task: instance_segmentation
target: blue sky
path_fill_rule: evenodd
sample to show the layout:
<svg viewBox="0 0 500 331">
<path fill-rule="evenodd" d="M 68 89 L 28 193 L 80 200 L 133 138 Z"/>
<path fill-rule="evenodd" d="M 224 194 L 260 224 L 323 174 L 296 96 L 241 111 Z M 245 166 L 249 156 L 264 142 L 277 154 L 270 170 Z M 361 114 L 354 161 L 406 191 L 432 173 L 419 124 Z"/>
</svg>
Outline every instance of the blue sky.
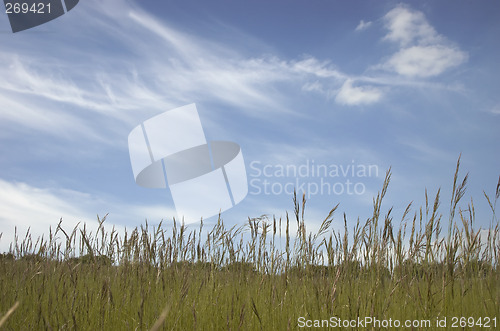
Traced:
<svg viewBox="0 0 500 331">
<path fill-rule="evenodd" d="M 293 209 L 291 196 L 278 190 L 298 182 L 290 173 L 280 176 L 279 169 L 319 166 L 345 169 L 375 166 L 379 172 L 365 175 L 314 176 L 310 173 L 297 179 L 309 187 L 306 224 L 313 231 L 336 203 L 341 203 L 334 226 L 341 228 L 343 211 L 352 225 L 371 216 L 372 198 L 381 188 L 385 172 L 392 165 L 392 177 L 383 212 L 394 206 L 394 217 L 397 224 L 407 204 L 413 200 L 415 211 L 425 200 L 425 188 L 431 197 L 442 187 L 441 212 L 447 217 L 455 162 L 462 152 L 462 176 L 469 172 L 469 186 L 464 202 L 474 199 L 477 227 L 486 227 L 492 219 L 482 190 L 493 196 L 500 170 L 499 129 L 500 120 L 499 73 L 500 2 L 496 1 L 420 1 L 416 2 L 374 1 L 166 1 L 86 0 L 65 15 L 39 27 L 12 34 L 6 14 L 0 15 L 0 189 L 0 248 L 4 249 L 13 237 L 15 225 L 21 233 L 30 227 L 35 234 L 45 233 L 50 225 L 55 226 L 61 217 L 68 228 L 80 221 L 95 225 L 96 215 L 108 214 L 108 225 L 135 227 L 147 220 L 154 224 L 164 219 L 168 227 L 176 211 L 169 190 L 144 189 L 134 182 L 126 140 L 131 130 L 142 122 L 165 111 L 195 102 L 208 140 L 235 141 L 241 146 L 249 181 L 249 194 L 241 203 L 221 215 L 228 225 L 243 224 L 247 218 L 264 214 L 280 216 Z M 323 182 L 343 193 L 310 192 Z M 347 181 L 358 185 L 356 194 L 347 194 Z M 265 179 L 274 191 L 264 193 Z"/>
</svg>

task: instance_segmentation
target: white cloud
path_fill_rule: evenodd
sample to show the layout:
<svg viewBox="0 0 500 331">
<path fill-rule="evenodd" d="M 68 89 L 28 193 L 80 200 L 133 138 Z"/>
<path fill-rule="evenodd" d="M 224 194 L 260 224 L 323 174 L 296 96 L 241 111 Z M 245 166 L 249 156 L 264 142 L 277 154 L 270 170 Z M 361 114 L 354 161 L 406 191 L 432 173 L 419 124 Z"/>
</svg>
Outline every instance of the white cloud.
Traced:
<svg viewBox="0 0 500 331">
<path fill-rule="evenodd" d="M 286 98 L 277 91 L 269 93 L 271 85 L 276 82 L 290 82 L 300 74 L 295 71 L 294 64 L 271 57 L 246 58 L 231 47 L 186 34 L 163 23 L 129 2 L 113 0 L 113 4 L 119 10 L 112 10 L 107 4 L 96 1 L 89 6 L 75 12 L 75 25 L 69 28 L 68 34 L 85 22 L 86 36 L 72 38 L 82 49 L 89 48 L 90 52 L 73 51 L 73 45 L 68 45 L 65 38 L 44 40 L 43 44 L 54 45 L 49 49 L 42 47 L 40 40 L 27 36 L 30 46 L 8 45 L 0 52 L 0 61 L 5 64 L 0 67 L 0 94 L 1 106 L 0 119 L 8 119 L 10 126 L 37 130 L 49 135 L 67 136 L 77 132 L 80 139 L 99 139 L 103 141 L 117 141 L 113 135 L 126 136 L 128 128 L 145 117 L 145 112 L 153 113 L 170 109 L 191 102 L 219 101 L 232 105 L 252 116 L 268 116 L 273 111 L 280 111 L 285 108 Z M 112 50 L 104 51 L 96 50 L 93 44 L 86 44 L 98 35 L 100 42 L 113 44 Z M 59 53 L 57 61 L 53 60 L 53 49 Z"/>
<path fill-rule="evenodd" d="M 366 22 L 363 20 L 361 20 L 357 27 L 356 26 L 355 31 L 360 31 L 364 30 L 368 28 L 372 25 L 372 22 L 370 21 Z"/>
<path fill-rule="evenodd" d="M 121 105 L 115 104 L 111 105 L 109 97 L 97 87 L 95 74 L 86 73 L 74 68 L 72 62 L 62 60 L 57 63 L 48 62 L 41 56 L 37 58 L 26 54 L 22 51 L 12 53 L 4 52 L 0 52 L 0 61 L 5 64 L 0 69 L 1 76 L 7 78 L 0 81 L 0 91 L 3 90 L 22 94 L 28 97 L 35 97 L 44 99 L 61 104 L 68 104 L 90 110 L 105 113 L 109 113 Z M 81 81 L 78 84 L 74 82 L 78 76 L 86 78 L 83 85 Z"/>
<path fill-rule="evenodd" d="M 324 89 L 322 84 L 318 81 L 313 81 L 315 82 L 308 82 L 303 85 L 302 88 L 303 91 L 307 91 L 309 92 L 313 91 L 321 93 L 324 93 Z"/>
<path fill-rule="evenodd" d="M 391 56 L 381 67 L 388 70 L 407 77 L 428 77 L 440 75 L 449 68 L 455 67 L 467 61 L 468 55 L 457 47 L 450 46 L 451 43 L 444 37 L 438 34 L 434 28 L 429 24 L 425 16 L 422 12 L 412 10 L 404 5 L 399 5 L 384 16 L 385 26 L 389 31 L 383 39 L 400 44 L 400 50 Z"/>
<path fill-rule="evenodd" d="M 458 49 L 440 45 L 433 45 L 431 46 L 415 46 L 403 49 L 396 53 L 386 62 L 385 67 L 401 75 L 412 77 L 429 77 L 439 75 L 449 68 L 457 66 L 465 62 L 468 58 L 467 54 Z"/>
<path fill-rule="evenodd" d="M 335 99 L 336 102 L 343 105 L 361 105 L 372 104 L 377 102 L 381 99 L 382 95 L 382 91 L 379 89 L 372 86 L 353 86 L 353 81 L 349 79 L 343 84 Z"/>
<path fill-rule="evenodd" d="M 97 213 L 101 218 L 109 212 L 106 224 L 119 230 L 124 228 L 123 224 L 131 224 L 135 227 L 147 218 L 149 224 L 156 224 L 163 220 L 171 220 L 176 210 L 167 206 L 134 204 L 117 202 L 112 199 L 95 197 L 90 194 L 77 191 L 59 188 L 40 188 L 21 182 L 11 182 L 0 178 L 0 233 L 3 233 L 0 239 L 0 252 L 8 250 L 10 245 L 14 240 L 14 232 L 16 227 L 21 241 L 29 227 L 33 240 L 42 235 L 46 238 L 50 226 L 53 231 L 62 217 L 62 228 L 71 231 L 78 223 L 85 224 L 88 230 L 93 231 L 97 228 Z M 122 224 L 117 227 L 116 222 Z"/>
<path fill-rule="evenodd" d="M 287 66 L 289 66 L 289 69 L 297 73 L 306 74 L 311 74 L 318 77 L 323 78 L 333 78 L 339 80 L 344 80 L 348 77 L 341 72 L 330 65 L 328 61 L 322 62 L 318 61 L 315 57 L 309 57 L 308 58 L 298 61 L 291 62 L 289 65 L 287 62 Z"/>
<path fill-rule="evenodd" d="M 35 107 L 16 107 L 17 116 L 10 113 L 10 120 L 24 126 L 41 130 L 48 134 L 62 135 L 74 129 L 69 125 L 53 125 L 46 128 L 58 127 L 63 129 L 55 130 L 44 129 L 37 119 L 43 114 L 45 121 L 52 123 L 71 122 L 85 138 L 113 141 L 110 134 L 119 134 L 144 117 L 144 112 L 158 112 L 191 102 L 196 95 L 197 102 L 218 101 L 233 106 L 251 116 L 269 116 L 270 112 L 290 111 L 289 96 L 280 89 L 284 84 L 288 84 L 283 91 L 298 87 L 307 92 L 318 92 L 329 98 L 334 90 L 340 92 L 336 99 L 341 104 L 368 104 L 378 101 L 382 92 L 372 87 L 354 87 L 345 80 L 364 81 L 342 72 L 328 61 L 321 61 L 311 56 L 300 60 L 286 60 L 273 56 L 247 57 L 236 48 L 187 34 L 170 26 L 132 4 L 118 0 L 114 0 L 113 5 L 121 9 L 113 11 L 109 4 L 98 2 L 75 13 L 84 16 L 75 22 L 87 22 L 87 36 L 96 35 L 114 45 L 114 51 L 100 53 L 98 57 L 89 57 L 84 53 L 72 53 L 58 40 L 50 40 L 58 51 L 72 56 L 60 57 L 58 61 L 47 61 L 48 53 L 37 56 L 18 47 L 15 54 L 4 51 L 0 53 L 0 59 L 7 65 L 0 68 L 0 95 L 7 103 L 21 105 L 32 99 Z M 431 45 L 429 49 L 417 48 L 402 49 L 380 67 L 407 77 L 429 77 L 464 62 L 466 55 L 455 48 Z M 385 18 L 389 32 L 385 39 L 405 44 L 417 40 L 431 41 L 440 39 L 421 13 L 399 6 L 387 14 Z M 49 102 L 43 112 L 36 108 L 37 98 Z M 357 29 L 366 29 L 373 23 L 361 21 Z M 94 122 L 107 127 L 114 122 L 112 130 L 95 127 Z M 69 113 L 67 105 L 80 109 Z M 120 61 L 116 61 L 116 53 L 120 53 Z M 74 62 L 86 64 L 75 67 Z"/>
<path fill-rule="evenodd" d="M 5 79 L 0 80 L 0 118 L 17 132 L 23 129 L 35 130 L 51 136 L 89 140 L 95 140 L 106 143 L 116 141 L 111 135 L 115 133 L 126 134 L 123 130 L 127 130 L 127 123 L 136 123 L 127 111 L 133 109 L 161 109 L 167 105 L 161 96 L 149 88 L 144 88 L 140 80 L 132 81 L 132 74 L 126 75 L 112 70 L 97 72 L 85 66 L 74 66 L 72 61 L 62 58 L 58 63 L 47 61 L 45 56 L 34 56 L 28 52 L 20 50 L 14 53 L 0 52 L 0 61 L 6 65 L 0 68 L 0 76 Z M 101 126 L 107 126 L 105 131 Z"/>
<path fill-rule="evenodd" d="M 14 239 L 14 231 L 16 226 L 21 240 L 21 242 L 29 227 L 34 240 L 39 236 L 44 234 L 46 239 L 49 227 L 55 228 L 62 217 L 63 223 L 65 229 L 72 228 L 87 215 L 81 210 L 79 206 L 59 197 L 50 190 L 37 188 L 24 183 L 13 183 L 0 179 L 0 222 L 3 234 L 0 243 L 0 251 L 4 251 L 8 249 L 9 245 Z M 66 191 L 61 193 L 67 197 L 71 195 L 76 198 L 84 198 L 84 195 L 79 195 L 74 192 Z M 96 221 L 92 219 L 86 219 L 86 222 L 89 227 L 95 227 Z"/>
<path fill-rule="evenodd" d="M 490 110 L 490 113 L 497 115 L 500 115 L 500 103 L 496 105 Z"/>
<path fill-rule="evenodd" d="M 441 39 L 435 30 L 427 21 L 424 14 L 421 12 L 412 10 L 401 4 L 387 13 L 384 17 L 385 26 L 389 31 L 387 35 L 383 39 L 398 43 L 402 46 L 406 46 L 413 43 L 424 44 L 436 43 Z"/>
</svg>

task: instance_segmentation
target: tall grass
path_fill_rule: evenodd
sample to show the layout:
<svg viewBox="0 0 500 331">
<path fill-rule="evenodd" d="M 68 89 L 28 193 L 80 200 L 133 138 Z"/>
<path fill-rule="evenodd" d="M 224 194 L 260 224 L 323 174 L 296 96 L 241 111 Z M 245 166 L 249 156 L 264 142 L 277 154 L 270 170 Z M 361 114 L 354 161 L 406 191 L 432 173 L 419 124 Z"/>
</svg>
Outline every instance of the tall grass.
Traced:
<svg viewBox="0 0 500 331">
<path fill-rule="evenodd" d="M 418 320 L 457 316 L 498 318 L 500 309 L 500 255 L 499 222 L 496 212 L 496 204 L 500 196 L 500 177 L 493 198 L 484 193 L 492 213 L 489 228 L 482 231 L 476 227 L 474 204 L 472 200 L 462 207 L 468 176 L 459 179 L 460 158 L 455 170 L 446 237 L 441 235 L 443 216 L 439 211 L 441 200 L 440 189 L 431 201 L 425 191 L 425 205 L 412 212 L 412 204 L 407 205 L 400 221 L 394 222 L 391 208 L 385 215 L 381 214 L 383 200 L 388 189 L 391 173 L 387 172 L 382 189 L 373 200 L 373 215 L 364 222 L 359 221 L 349 230 L 345 213 L 340 218 L 344 225 L 342 232 L 332 228 L 338 205 L 331 209 L 316 233 L 308 232 L 304 218 L 306 203 L 305 196 L 293 195 L 293 213 L 281 219 L 267 217 L 249 218 L 244 225 L 227 228 L 220 216 L 214 227 L 205 231 L 203 221 L 197 229 L 190 229 L 174 220 L 170 231 L 161 224 L 154 227 L 146 224 L 121 234 L 113 228 L 105 230 L 105 217 L 98 219 L 98 229 L 93 233 L 85 225 L 66 231 L 61 222 L 44 237 L 34 239 L 28 231 L 21 240 L 17 232 L 9 252 L 0 256 L 0 326 L 8 330 L 52 329 L 181 330 L 195 329 L 268 330 L 298 329 L 298 317 L 309 319 L 328 319 L 333 316 L 343 319 L 354 319 L 370 316 L 380 319 Z"/>
</svg>

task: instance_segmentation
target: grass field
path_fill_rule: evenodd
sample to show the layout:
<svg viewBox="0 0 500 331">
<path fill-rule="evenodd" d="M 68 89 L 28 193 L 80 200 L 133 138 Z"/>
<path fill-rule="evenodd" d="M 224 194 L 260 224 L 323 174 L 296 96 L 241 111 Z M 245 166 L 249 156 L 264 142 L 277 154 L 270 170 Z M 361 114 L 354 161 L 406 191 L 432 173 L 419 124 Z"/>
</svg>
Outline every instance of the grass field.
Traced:
<svg viewBox="0 0 500 331">
<path fill-rule="evenodd" d="M 349 229 L 346 219 L 335 216 L 336 206 L 329 212 L 317 233 L 307 232 L 304 220 L 305 198 L 293 196 L 294 211 L 284 219 L 256 218 L 239 227 L 226 228 L 221 218 L 208 232 L 203 226 L 189 231 L 184 225 L 174 224 L 173 230 L 165 230 L 161 224 L 154 229 L 146 224 L 127 233 L 106 230 L 102 218 L 98 231 L 93 233 L 82 227 L 65 231 L 61 223 L 44 238 L 31 239 L 30 233 L 13 243 L 11 252 L 0 255 L 0 329 L 15 330 L 291 330 L 315 326 L 334 329 L 383 329 L 411 324 L 409 329 L 437 329 L 437 325 L 465 329 L 500 329 L 500 227 L 495 207 L 500 195 L 500 179 L 493 197 L 485 195 L 491 209 L 491 227 L 482 232 L 475 228 L 475 213 L 472 201 L 462 208 L 467 178 L 459 179 L 459 159 L 455 174 L 450 209 L 446 219 L 439 211 L 440 191 L 414 212 L 409 204 L 401 220 L 393 221 L 390 210 L 385 216 L 379 213 L 390 179 L 388 171 L 382 190 L 374 199 L 373 216 Z M 342 232 L 331 229 L 334 218 L 346 224 Z M 298 230 L 292 237 L 291 224 Z"/>
</svg>

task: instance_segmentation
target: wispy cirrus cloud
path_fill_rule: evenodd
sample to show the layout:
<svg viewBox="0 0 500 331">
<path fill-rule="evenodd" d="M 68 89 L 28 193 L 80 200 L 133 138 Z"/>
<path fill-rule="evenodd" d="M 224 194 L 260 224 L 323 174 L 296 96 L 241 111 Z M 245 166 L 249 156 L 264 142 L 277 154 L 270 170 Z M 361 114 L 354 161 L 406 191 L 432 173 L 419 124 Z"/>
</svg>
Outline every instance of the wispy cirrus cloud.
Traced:
<svg viewBox="0 0 500 331">
<path fill-rule="evenodd" d="M 362 31 L 367 29 L 374 24 L 370 21 L 364 22 L 366 21 L 362 20 L 360 22 L 355 29 L 355 31 Z"/>
<path fill-rule="evenodd" d="M 322 84 L 317 80 L 313 82 L 307 82 L 302 86 L 302 90 L 310 92 L 313 91 L 321 93 L 325 93 L 325 91 Z"/>
<path fill-rule="evenodd" d="M 500 103 L 496 104 L 493 108 L 490 109 L 490 113 L 494 114 L 495 115 L 500 115 Z"/>
<path fill-rule="evenodd" d="M 74 132 L 75 127 L 81 127 L 81 132 L 104 134 L 103 140 L 111 141 L 108 132 L 113 131 L 120 136 L 126 134 L 127 127 L 144 117 L 143 113 L 152 113 L 165 110 L 193 100 L 204 101 L 216 100 L 235 105 L 240 109 L 261 109 L 267 116 L 273 110 L 281 110 L 280 95 L 267 93 L 270 84 L 279 81 L 288 81 L 296 74 L 286 62 L 271 57 L 247 58 L 223 44 L 203 40 L 170 27 L 134 5 L 127 2 L 114 0 L 113 10 L 106 5 L 95 1 L 75 13 L 75 23 L 86 22 L 86 36 L 73 38 L 83 48 L 93 42 L 93 36 L 99 35 L 101 40 L 113 45 L 113 50 L 95 56 L 85 52 L 71 52 L 66 41 L 47 35 L 43 43 L 50 43 L 60 52 L 72 56 L 60 56 L 57 61 L 51 60 L 51 50 L 44 47 L 41 42 L 33 38 L 32 49 L 16 45 L 16 52 L 0 51 L 0 59 L 5 65 L 0 68 L 0 97 L 3 101 L 0 117 L 17 126 L 37 130 L 46 134 L 59 136 Z M 95 135 L 85 134 L 79 137 L 95 139 Z M 118 61 L 115 53 L 121 53 Z M 108 123 L 115 123 L 110 129 Z M 257 113 L 248 111 L 251 116 Z M 76 27 L 70 27 L 68 33 Z"/>
<path fill-rule="evenodd" d="M 309 56 L 301 60 L 291 61 L 285 64 L 292 71 L 301 74 L 310 74 L 320 78 L 331 78 L 337 81 L 342 81 L 348 78 L 349 76 L 339 70 L 333 65 L 328 61 L 320 61 L 313 57 Z"/>
<path fill-rule="evenodd" d="M 377 102 L 381 99 L 383 94 L 380 89 L 369 85 L 361 86 L 354 86 L 354 81 L 348 78 L 342 86 L 335 99 L 336 102 L 343 105 L 356 105 L 371 104 Z"/>
<path fill-rule="evenodd" d="M 344 72 L 329 61 L 321 61 L 312 56 L 299 59 L 282 59 L 276 56 L 246 57 L 244 53 L 220 43 L 203 39 L 183 32 L 160 21 L 134 4 L 113 0 L 113 9 L 107 4 L 92 2 L 92 6 L 83 8 L 75 13 L 83 16 L 81 22 L 93 22 L 85 27 L 91 36 L 107 31 L 100 36 L 114 45 L 114 51 L 100 56 L 98 61 L 84 53 L 74 54 L 65 61 L 42 63 L 28 53 L 18 51 L 16 56 L 5 51 L 1 57 L 9 61 L 10 65 L 3 67 L 0 72 L 5 79 L 0 82 L 0 90 L 14 92 L 18 95 L 4 94 L 11 104 L 22 102 L 24 96 L 34 96 L 52 101 L 53 122 L 60 121 L 56 111 L 66 104 L 80 108 L 80 112 L 73 114 L 81 126 L 88 126 L 91 133 L 94 128 L 89 126 L 88 115 L 97 116 L 94 122 L 119 121 L 125 125 L 137 122 L 137 110 L 153 112 L 170 108 L 192 101 L 194 95 L 199 102 L 215 100 L 236 107 L 249 116 L 268 116 L 273 112 L 287 112 L 293 109 L 289 100 L 289 89 L 298 86 L 305 92 L 317 92 L 341 105 L 350 106 L 375 104 L 380 101 L 385 92 L 381 89 L 370 84 L 369 80 L 378 81 L 380 85 L 385 85 L 384 80 L 377 76 L 373 77 L 354 76 Z M 424 78 L 438 75 L 449 68 L 459 65 L 466 60 L 466 54 L 455 47 L 448 46 L 445 38 L 439 35 L 427 21 L 423 13 L 399 5 L 383 18 L 389 32 L 383 39 L 400 45 L 401 49 L 382 64 L 379 68 L 407 78 Z M 22 120 L 23 107 L 19 107 L 19 116 L 10 116 L 11 121 L 17 118 L 17 124 L 25 125 L 30 122 Z M 371 22 L 360 21 L 357 31 L 370 27 Z M 74 66 L 74 61 L 89 63 L 82 67 Z M 121 53 L 120 61 L 116 62 L 115 53 Z M 61 134 L 65 130 L 55 130 L 52 134 Z M 397 80 L 389 79 L 390 85 L 394 85 Z M 88 70 L 93 67 L 102 68 L 98 71 Z M 277 89 L 277 83 L 288 88 Z M 61 42 L 54 40 L 55 46 Z"/>
</svg>

